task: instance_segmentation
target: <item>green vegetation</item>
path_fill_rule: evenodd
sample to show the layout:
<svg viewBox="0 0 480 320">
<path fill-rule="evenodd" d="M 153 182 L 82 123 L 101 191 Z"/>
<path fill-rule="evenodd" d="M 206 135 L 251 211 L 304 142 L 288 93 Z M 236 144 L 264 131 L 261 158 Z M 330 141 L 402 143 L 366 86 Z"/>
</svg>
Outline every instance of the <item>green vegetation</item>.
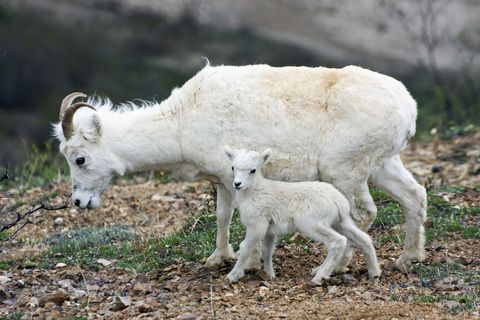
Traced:
<svg viewBox="0 0 480 320">
<path fill-rule="evenodd" d="M 17 312 L 16 313 L 10 314 L 6 316 L 2 316 L 1 315 L 0 320 L 19 320 L 23 315 L 23 313 Z"/>
<path fill-rule="evenodd" d="M 52 235 L 46 239 L 46 243 L 52 246 L 56 251 L 63 252 L 74 251 L 79 249 L 83 249 L 99 245 L 107 244 L 136 239 L 137 235 L 130 230 L 128 226 L 118 225 L 101 229 L 90 227 L 82 228 L 65 233 Z"/>
<path fill-rule="evenodd" d="M 457 313 L 466 311 L 470 311 L 480 305 L 480 271 L 474 270 L 466 270 L 462 265 L 458 264 L 444 263 L 446 264 L 438 264 L 428 265 L 420 264 L 415 267 L 413 271 L 420 279 L 423 285 L 432 286 L 438 281 L 445 281 L 445 279 L 450 278 L 450 281 L 455 283 L 459 282 L 460 286 L 465 287 L 461 294 L 436 294 L 427 296 L 421 295 L 414 297 L 415 300 L 426 303 L 430 303 L 446 301 L 455 301 L 459 303 L 448 310 L 452 313 Z"/>
<path fill-rule="evenodd" d="M 101 229 L 86 228 L 78 230 L 68 235 L 58 235 L 50 238 L 46 241 L 51 244 L 51 251 L 47 254 L 33 259 L 33 263 L 46 267 L 52 267 L 59 262 L 70 264 L 79 264 L 85 267 L 95 269 L 99 268 L 96 259 L 116 260 L 116 266 L 137 272 L 143 272 L 164 267 L 175 261 L 183 260 L 192 261 L 198 261 L 206 257 L 214 251 L 215 245 L 216 219 L 214 215 L 205 211 L 198 216 L 189 220 L 181 231 L 165 238 L 153 238 L 142 240 L 133 237 L 132 233 L 125 228 Z M 238 250 L 239 244 L 244 235 L 244 230 L 239 221 L 238 214 L 233 217 L 231 232 L 231 241 L 235 250 Z"/>
<path fill-rule="evenodd" d="M 459 234 L 466 238 L 472 238 L 480 236 L 480 228 L 476 226 L 467 226 L 465 221 L 468 217 L 480 214 L 480 208 L 476 207 L 464 208 L 446 201 L 443 197 L 439 195 L 441 191 L 460 193 L 464 192 L 467 188 L 458 186 L 450 186 L 446 189 L 442 190 L 431 190 L 428 195 L 428 204 L 427 215 L 429 223 L 426 229 L 426 238 L 427 244 L 433 240 L 447 236 L 452 233 Z M 378 209 L 378 215 L 371 228 L 382 230 L 390 229 L 393 226 L 404 223 L 404 216 L 399 205 L 389 198 L 387 194 L 381 191 L 373 189 L 372 194 Z M 398 244 L 403 244 L 404 236 L 404 232 L 389 232 L 386 234 L 382 234 L 376 238 L 380 243 L 391 242 Z"/>
<path fill-rule="evenodd" d="M 12 188 L 16 188 L 21 192 L 25 189 L 36 186 L 44 186 L 55 181 L 63 179 L 69 175 L 68 165 L 62 155 L 56 150 L 52 150 L 52 143 L 45 143 L 42 148 L 33 145 L 27 157 L 27 160 L 21 165 L 14 168 L 9 174 L 9 179 L 4 180 L 0 185 L 0 191 L 4 191 Z"/>
</svg>

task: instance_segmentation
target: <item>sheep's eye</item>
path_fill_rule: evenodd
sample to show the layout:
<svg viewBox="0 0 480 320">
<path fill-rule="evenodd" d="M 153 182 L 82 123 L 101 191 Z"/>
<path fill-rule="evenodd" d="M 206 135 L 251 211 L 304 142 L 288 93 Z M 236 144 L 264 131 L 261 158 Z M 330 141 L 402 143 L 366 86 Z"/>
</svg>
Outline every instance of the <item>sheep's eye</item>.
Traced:
<svg viewBox="0 0 480 320">
<path fill-rule="evenodd" d="M 256 169 L 252 169 L 250 172 L 250 174 L 254 174 L 256 171 Z"/>
<path fill-rule="evenodd" d="M 76 164 L 79 165 L 83 165 L 85 163 L 85 159 L 84 157 L 80 157 L 76 159 Z"/>
<path fill-rule="evenodd" d="M 234 167 L 233 166 L 231 167 L 232 171 L 234 171 Z"/>
</svg>

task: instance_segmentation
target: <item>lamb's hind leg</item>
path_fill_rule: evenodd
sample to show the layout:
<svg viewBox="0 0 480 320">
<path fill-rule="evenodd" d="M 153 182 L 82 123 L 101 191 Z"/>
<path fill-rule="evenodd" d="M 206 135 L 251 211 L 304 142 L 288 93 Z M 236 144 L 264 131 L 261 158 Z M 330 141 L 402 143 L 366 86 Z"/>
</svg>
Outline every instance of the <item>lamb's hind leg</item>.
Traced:
<svg viewBox="0 0 480 320">
<path fill-rule="evenodd" d="M 328 251 L 327 256 L 323 264 L 312 271 L 312 276 L 314 273 L 314 278 L 310 281 L 317 285 L 321 285 L 324 279 L 329 279 L 345 250 L 347 241 L 345 237 L 341 235 L 331 228 L 318 223 L 317 226 L 306 229 L 308 230 L 303 230 L 307 235 L 316 241 L 322 242 L 326 246 Z"/>
<path fill-rule="evenodd" d="M 362 252 L 365 258 L 370 279 L 375 279 L 380 276 L 381 272 L 377 258 L 376 253 L 371 237 L 367 234 L 358 228 L 350 217 L 345 217 L 341 223 L 338 231 L 345 236 L 359 248 Z"/>
<path fill-rule="evenodd" d="M 211 267 L 217 267 L 223 265 L 226 261 L 235 259 L 234 251 L 229 243 L 229 228 L 233 212 L 233 197 L 229 190 L 222 185 L 218 185 L 217 190 L 217 202 L 216 206 L 217 226 L 216 249 L 214 253 L 207 259 L 206 266 Z"/>
<path fill-rule="evenodd" d="M 417 183 L 409 171 L 403 165 L 399 156 L 397 155 L 386 162 L 381 169 L 374 173 L 371 178 L 371 182 L 379 188 L 387 192 L 394 199 L 399 202 L 406 216 L 406 234 L 403 252 L 396 262 L 396 268 L 405 273 L 411 269 L 413 261 L 421 261 L 425 259 L 424 242 L 424 227 L 423 225 L 426 220 L 426 210 L 427 206 L 425 189 Z"/>
<path fill-rule="evenodd" d="M 365 231 L 369 229 L 377 213 L 377 209 L 373 200 L 370 194 L 366 180 L 359 182 L 353 182 L 349 180 L 347 181 L 336 181 L 335 185 L 346 197 L 350 204 L 351 210 L 351 216 L 356 222 L 359 227 Z M 347 271 L 352 257 L 353 256 L 354 246 L 351 241 L 348 241 L 343 255 L 334 269 L 334 273 L 342 273 Z"/>
</svg>

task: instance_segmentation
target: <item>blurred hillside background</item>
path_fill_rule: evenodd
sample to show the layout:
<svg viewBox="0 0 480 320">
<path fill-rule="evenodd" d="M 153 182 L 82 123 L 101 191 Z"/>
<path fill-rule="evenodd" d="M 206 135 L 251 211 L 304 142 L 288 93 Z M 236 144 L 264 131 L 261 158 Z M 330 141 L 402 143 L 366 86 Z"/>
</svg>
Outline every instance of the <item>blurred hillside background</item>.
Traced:
<svg viewBox="0 0 480 320">
<path fill-rule="evenodd" d="M 247 64 L 266 63 L 276 66 L 295 65 L 338 67 L 355 64 L 393 76 L 404 82 L 419 103 L 419 134 L 429 134 L 433 128 L 437 133 L 453 126 L 461 127 L 480 124 L 480 0 L 407 0 L 403 1 L 385 0 L 68 0 L 0 0 L 0 163 L 20 164 L 26 159 L 32 144 L 42 146 L 51 139 L 51 123 L 57 121 L 60 100 L 68 93 L 75 91 L 108 96 L 116 103 L 137 98 L 163 100 L 175 86 L 181 85 L 204 65 L 203 57 L 208 57 L 212 64 Z"/>
</svg>

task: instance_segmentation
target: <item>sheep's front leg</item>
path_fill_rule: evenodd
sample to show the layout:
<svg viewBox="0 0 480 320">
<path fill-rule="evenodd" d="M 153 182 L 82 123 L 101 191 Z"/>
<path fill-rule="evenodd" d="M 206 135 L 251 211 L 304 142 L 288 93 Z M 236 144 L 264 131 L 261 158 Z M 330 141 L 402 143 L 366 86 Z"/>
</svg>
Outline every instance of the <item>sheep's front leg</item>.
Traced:
<svg viewBox="0 0 480 320">
<path fill-rule="evenodd" d="M 234 251 L 229 243 L 229 228 L 233 212 L 233 197 L 230 191 L 222 185 L 218 185 L 217 190 L 217 201 L 216 208 L 217 226 L 216 249 L 214 253 L 207 259 L 206 264 L 207 267 L 217 267 L 222 265 L 227 261 L 235 259 Z"/>
<path fill-rule="evenodd" d="M 247 227 L 246 237 L 245 238 L 240 245 L 240 251 L 239 257 L 234 267 L 231 272 L 227 275 L 227 279 L 231 282 L 236 282 L 243 277 L 249 258 L 254 251 L 258 249 L 258 243 L 265 237 L 266 230 L 260 226 L 259 228 L 255 227 Z"/>
</svg>

